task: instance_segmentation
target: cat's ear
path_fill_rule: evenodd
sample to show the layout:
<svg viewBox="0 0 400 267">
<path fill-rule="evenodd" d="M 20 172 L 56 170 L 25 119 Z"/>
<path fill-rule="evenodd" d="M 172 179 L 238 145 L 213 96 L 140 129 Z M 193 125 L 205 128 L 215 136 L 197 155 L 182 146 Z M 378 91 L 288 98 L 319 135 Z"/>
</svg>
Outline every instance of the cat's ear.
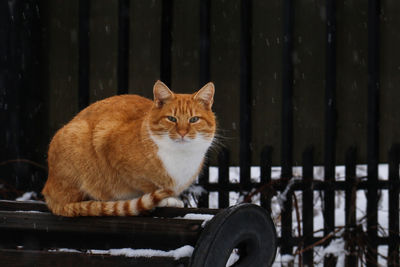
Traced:
<svg viewBox="0 0 400 267">
<path fill-rule="evenodd" d="M 214 84 L 211 82 L 210 82 L 205 85 L 197 92 L 194 94 L 193 99 L 199 101 L 200 101 L 204 104 L 206 108 L 211 109 L 213 102 L 214 95 L 215 89 Z"/>
<path fill-rule="evenodd" d="M 174 95 L 172 91 L 162 82 L 158 80 L 154 85 L 153 90 L 155 106 L 159 108 L 163 106 L 163 104 L 169 100 L 174 98 Z"/>
</svg>

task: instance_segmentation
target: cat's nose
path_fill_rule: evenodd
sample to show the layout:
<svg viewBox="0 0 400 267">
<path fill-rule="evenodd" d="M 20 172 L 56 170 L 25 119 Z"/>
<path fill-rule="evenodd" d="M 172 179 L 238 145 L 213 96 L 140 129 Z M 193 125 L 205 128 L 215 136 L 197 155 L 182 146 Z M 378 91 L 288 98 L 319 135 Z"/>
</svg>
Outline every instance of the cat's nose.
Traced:
<svg viewBox="0 0 400 267">
<path fill-rule="evenodd" d="M 188 133 L 188 130 L 184 129 L 180 129 L 179 128 L 178 133 L 182 138 Z"/>
</svg>

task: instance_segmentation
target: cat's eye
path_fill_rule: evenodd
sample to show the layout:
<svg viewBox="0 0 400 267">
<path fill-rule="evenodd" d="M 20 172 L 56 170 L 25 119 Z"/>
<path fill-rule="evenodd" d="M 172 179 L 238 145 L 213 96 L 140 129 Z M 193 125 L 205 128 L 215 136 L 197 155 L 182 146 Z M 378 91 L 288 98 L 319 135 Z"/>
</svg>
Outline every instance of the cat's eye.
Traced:
<svg viewBox="0 0 400 267">
<path fill-rule="evenodd" d="M 177 119 L 175 117 L 171 116 L 167 116 L 167 119 L 172 122 L 177 122 Z"/>
<path fill-rule="evenodd" d="M 199 119 L 199 117 L 195 116 L 191 118 L 190 118 L 189 122 L 192 123 L 194 123 L 198 121 Z"/>
</svg>

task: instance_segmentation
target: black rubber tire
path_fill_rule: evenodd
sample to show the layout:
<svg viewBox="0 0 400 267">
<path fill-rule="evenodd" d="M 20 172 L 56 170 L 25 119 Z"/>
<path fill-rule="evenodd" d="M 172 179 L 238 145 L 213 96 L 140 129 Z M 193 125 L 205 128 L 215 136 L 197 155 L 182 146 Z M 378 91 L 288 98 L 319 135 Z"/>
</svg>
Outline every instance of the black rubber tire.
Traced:
<svg viewBox="0 0 400 267">
<path fill-rule="evenodd" d="M 233 248 L 240 248 L 240 259 L 232 266 L 239 267 L 254 267 L 271 266 L 275 258 L 277 247 L 277 238 L 275 226 L 270 216 L 267 211 L 260 207 L 252 204 L 241 204 L 226 209 L 215 215 L 213 219 L 208 222 L 199 239 L 196 244 L 189 266 L 194 267 L 225 267 Z"/>
</svg>

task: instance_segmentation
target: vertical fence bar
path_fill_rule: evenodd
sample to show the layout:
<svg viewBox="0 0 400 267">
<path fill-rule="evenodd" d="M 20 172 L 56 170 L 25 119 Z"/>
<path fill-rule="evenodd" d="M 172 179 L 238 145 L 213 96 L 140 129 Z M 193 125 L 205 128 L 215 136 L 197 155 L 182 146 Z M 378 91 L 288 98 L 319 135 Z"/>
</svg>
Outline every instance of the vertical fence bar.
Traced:
<svg viewBox="0 0 400 267">
<path fill-rule="evenodd" d="M 292 0 L 285 0 L 283 5 L 283 19 L 284 23 L 283 34 L 283 55 L 282 92 L 282 128 L 281 159 L 282 171 L 281 178 L 286 179 L 290 179 L 292 176 L 292 166 L 293 122 L 292 90 L 293 84 L 293 63 L 292 59 L 293 45 L 293 21 L 294 19 L 293 4 Z M 282 239 L 281 254 L 292 254 L 291 238 L 292 226 L 292 199 L 289 193 L 284 205 L 284 210 L 281 217 L 282 227 L 282 231 L 281 235 Z"/>
<path fill-rule="evenodd" d="M 313 223 L 314 213 L 313 206 L 314 206 L 313 199 L 313 156 L 314 150 L 312 146 L 310 146 L 304 151 L 302 156 L 303 160 L 303 178 L 302 209 L 303 233 L 302 232 L 304 242 L 303 244 L 303 248 L 310 246 L 313 242 Z M 304 267 L 305 266 L 313 266 L 313 249 L 303 252 L 302 257 Z"/>
<path fill-rule="evenodd" d="M 128 93 L 129 79 L 129 31 L 130 33 L 129 26 L 129 6 L 130 0 L 119 0 L 118 3 L 118 68 L 117 72 L 118 78 L 118 94 L 124 94 Z"/>
<path fill-rule="evenodd" d="M 389 153 L 389 212 L 389 245 L 388 266 L 391 267 L 400 266 L 399 251 L 399 241 L 400 243 L 399 234 L 399 207 L 400 179 L 399 175 L 400 153 L 400 145 L 398 144 L 392 146 Z"/>
<path fill-rule="evenodd" d="M 367 144 L 368 181 L 367 192 L 367 222 L 369 242 L 370 242 L 367 252 L 366 258 L 367 262 L 367 266 L 376 266 L 377 262 L 377 210 L 378 196 L 377 192 L 378 180 L 378 168 L 379 146 L 379 84 L 380 80 L 379 73 L 379 29 L 380 25 L 379 21 L 380 9 L 380 0 L 369 0 L 368 3 L 368 101 Z"/>
<path fill-rule="evenodd" d="M 210 0 L 201 0 L 200 3 L 200 59 L 199 88 L 200 88 L 210 81 Z M 209 182 L 209 163 L 208 156 L 210 153 L 209 151 L 204 162 L 203 170 L 199 177 L 199 184 L 204 185 Z M 199 201 L 199 206 L 204 207 L 208 207 L 208 193 L 205 193 L 200 196 Z"/>
<path fill-rule="evenodd" d="M 351 147 L 346 151 L 345 160 L 345 179 L 346 183 L 345 198 L 345 210 L 346 236 L 346 249 L 349 253 L 346 257 L 346 266 L 357 266 L 357 258 L 355 255 L 355 245 L 354 238 L 355 238 L 353 233 L 356 226 L 356 193 L 357 187 L 355 178 L 356 178 L 356 147 Z"/>
<path fill-rule="evenodd" d="M 260 184 L 264 187 L 262 191 L 260 192 L 261 206 L 265 208 L 270 214 L 271 212 L 271 199 L 273 195 L 274 191 L 274 189 L 271 183 L 271 178 L 272 156 L 272 152 L 273 148 L 270 146 L 265 146 L 262 150 L 260 158 Z"/>
<path fill-rule="evenodd" d="M 241 0 L 241 25 L 240 48 L 240 55 L 241 59 L 240 70 L 240 158 L 239 162 L 240 168 L 240 182 L 247 188 L 250 184 L 251 151 L 251 88 L 252 90 L 251 81 L 251 32 L 252 10 L 252 0 Z"/>
<path fill-rule="evenodd" d="M 225 208 L 229 206 L 229 192 L 226 188 L 229 183 L 229 168 L 230 156 L 229 151 L 225 148 L 223 148 L 219 154 L 218 157 L 218 163 L 219 167 L 218 172 L 218 184 L 219 188 L 218 193 L 218 207 L 221 208 Z"/>
<path fill-rule="evenodd" d="M 167 86 L 171 87 L 171 63 L 172 57 L 171 53 L 172 41 L 172 30 L 173 8 L 173 0 L 162 0 L 161 31 L 161 49 L 160 72 L 160 78 Z"/>
<path fill-rule="evenodd" d="M 204 161 L 203 167 L 198 179 L 198 184 L 201 186 L 205 187 L 208 185 L 209 181 L 209 161 L 208 156 L 209 158 L 209 152 L 208 152 Z M 209 193 L 206 191 L 201 194 L 198 199 L 198 207 L 202 207 L 207 208 L 209 207 Z"/>
<path fill-rule="evenodd" d="M 325 178 L 325 182 L 329 184 L 333 183 L 335 179 L 335 152 L 336 130 L 336 61 L 336 7 L 335 0 L 326 0 L 327 31 L 326 32 L 326 77 L 325 100 L 325 143 L 324 156 Z M 324 235 L 326 236 L 334 230 L 334 210 L 334 198 L 335 196 L 333 186 L 328 186 L 324 196 Z M 335 258 L 331 256 L 326 258 L 325 259 L 325 266 L 335 266 Z"/>
<path fill-rule="evenodd" d="M 79 57 L 78 62 L 79 66 L 78 75 L 78 83 L 79 81 L 78 90 L 78 103 L 79 111 L 86 107 L 89 103 L 89 70 L 90 66 L 89 47 L 89 27 L 90 5 L 90 0 L 80 0 L 79 3 Z"/>
</svg>

